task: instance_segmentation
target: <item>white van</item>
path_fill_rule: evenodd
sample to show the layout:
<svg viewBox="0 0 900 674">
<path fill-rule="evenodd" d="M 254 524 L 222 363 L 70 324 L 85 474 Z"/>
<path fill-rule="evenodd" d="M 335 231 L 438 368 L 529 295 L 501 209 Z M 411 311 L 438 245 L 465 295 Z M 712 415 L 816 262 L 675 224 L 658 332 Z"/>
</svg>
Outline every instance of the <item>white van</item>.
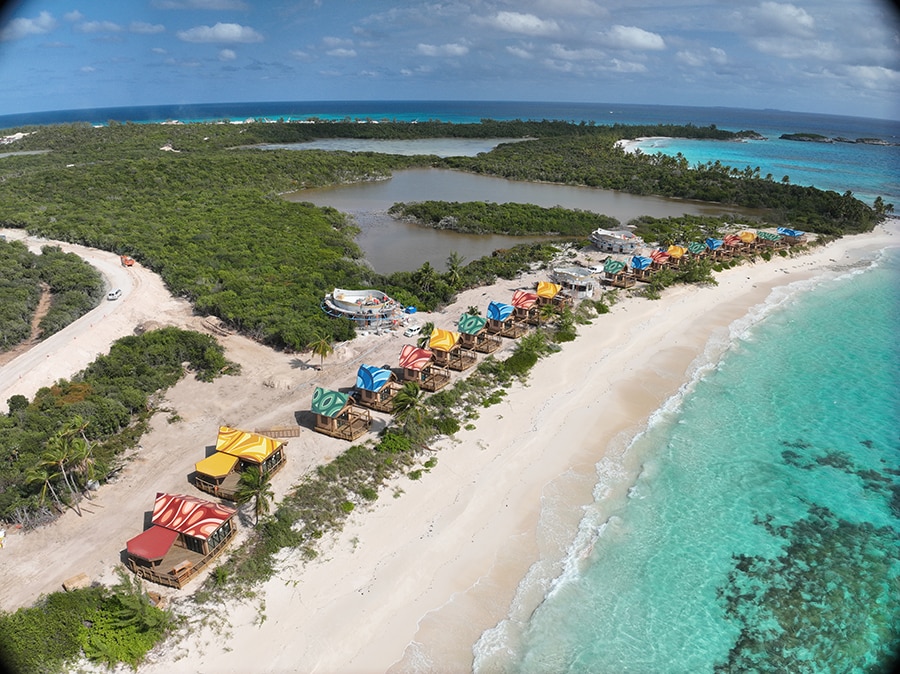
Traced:
<svg viewBox="0 0 900 674">
<path fill-rule="evenodd" d="M 107 300 L 112 301 L 116 300 L 120 298 L 122 294 L 122 290 L 118 288 L 110 291 L 107 295 Z"/>
<path fill-rule="evenodd" d="M 422 329 L 422 325 L 410 325 L 404 332 L 404 336 L 409 337 L 413 337 L 419 335 Z"/>
</svg>

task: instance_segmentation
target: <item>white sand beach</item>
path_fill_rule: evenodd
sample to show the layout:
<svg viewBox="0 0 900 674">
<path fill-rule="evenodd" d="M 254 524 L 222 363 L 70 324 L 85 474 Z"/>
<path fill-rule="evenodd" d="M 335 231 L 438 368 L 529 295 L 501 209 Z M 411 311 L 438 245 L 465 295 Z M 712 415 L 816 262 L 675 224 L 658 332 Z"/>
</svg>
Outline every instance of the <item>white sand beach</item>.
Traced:
<svg viewBox="0 0 900 674">
<path fill-rule="evenodd" d="M 520 580 L 539 559 L 551 575 L 565 549 L 565 534 L 549 545 L 542 535 L 551 501 L 554 531 L 574 536 L 583 505 L 591 501 L 598 460 L 612 456 L 626 473 L 638 470 L 625 450 L 630 439 L 645 426 L 651 415 L 689 380 L 698 364 L 715 359 L 728 342 L 729 326 L 766 301 L 774 289 L 824 273 L 835 273 L 885 247 L 900 245 L 900 220 L 894 219 L 867 235 L 850 236 L 803 255 L 743 265 L 716 275 L 718 286 L 671 287 L 659 301 L 627 297 L 590 325 L 578 327 L 579 338 L 535 365 L 527 385 L 515 385 L 501 403 L 485 409 L 474 430 L 464 430 L 437 446 L 438 464 L 418 482 L 403 477 L 387 487 L 370 508 L 355 510 L 343 531 L 324 542 L 318 559 L 305 564 L 298 553 L 283 555 L 277 574 L 253 600 L 220 606 L 229 628 L 196 623 L 181 640 L 170 640 L 152 653 L 138 671 L 148 673 L 470 671 L 473 645 L 482 633 L 506 616 Z M 28 534 L 11 534 L 0 554 L 0 601 L 5 611 L 31 602 L 41 593 L 59 589 L 62 580 L 82 571 L 94 579 L 112 580 L 126 540 L 140 532 L 157 491 L 195 493 L 186 478 L 223 423 L 251 429 L 296 424 L 294 413 L 308 409 L 313 386 L 349 386 L 360 363 L 395 364 L 401 345 L 412 340 L 396 335 L 368 335 L 339 346 L 318 372 L 306 356 L 277 353 L 234 335 L 221 338 L 229 357 L 243 364 L 242 375 L 204 384 L 188 378 L 169 391 L 164 405 L 173 412 L 156 414 L 150 432 L 113 484 L 102 486 L 82 518 L 70 512 L 48 527 Z M 278 498 L 311 467 L 338 455 L 349 445 L 309 431 L 288 443 L 288 466 L 273 480 Z M 491 298 L 506 302 L 515 288 L 531 285 L 544 275 L 535 274 L 462 293 L 450 308 L 416 319 L 448 328 L 470 304 L 484 308 Z M 172 311 L 167 321 L 196 327 L 200 319 Z M 198 583 L 168 594 L 175 598 L 197 588 Z M 56 563 L 48 569 L 44 556 L 51 549 Z M 541 595 L 525 597 L 536 606 Z"/>
</svg>

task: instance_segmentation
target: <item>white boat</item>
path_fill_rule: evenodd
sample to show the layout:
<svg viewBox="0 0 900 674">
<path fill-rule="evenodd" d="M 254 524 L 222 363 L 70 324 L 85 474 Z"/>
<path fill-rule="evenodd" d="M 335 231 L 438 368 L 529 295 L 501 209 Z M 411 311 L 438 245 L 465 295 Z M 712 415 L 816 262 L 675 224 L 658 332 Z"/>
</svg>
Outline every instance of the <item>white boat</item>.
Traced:
<svg viewBox="0 0 900 674">
<path fill-rule="evenodd" d="M 615 253 L 634 253 L 639 248 L 645 245 L 643 240 L 632 232 L 627 230 L 616 230 L 596 229 L 590 236 L 591 242 L 601 251 Z"/>
<path fill-rule="evenodd" d="M 322 305 L 323 310 L 330 316 L 338 317 L 342 316 L 367 325 L 378 325 L 393 324 L 397 319 L 402 311 L 402 306 L 383 292 L 375 289 L 349 290 L 336 288 L 326 296 Z"/>
</svg>

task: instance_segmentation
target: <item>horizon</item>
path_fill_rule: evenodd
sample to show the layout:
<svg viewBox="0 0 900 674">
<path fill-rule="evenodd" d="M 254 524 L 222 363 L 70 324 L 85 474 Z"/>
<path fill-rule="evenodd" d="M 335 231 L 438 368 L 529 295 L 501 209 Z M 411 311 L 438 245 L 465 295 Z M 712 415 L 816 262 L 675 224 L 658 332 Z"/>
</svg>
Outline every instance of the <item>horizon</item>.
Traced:
<svg viewBox="0 0 900 674">
<path fill-rule="evenodd" d="M 0 116 L 108 108 L 218 104 L 226 97 L 242 102 L 475 101 L 608 103 L 778 111 L 860 117 L 891 121 L 900 120 L 900 63 L 897 56 L 898 15 L 887 0 L 802 0 L 792 3 L 761 0 L 745 7 L 731 7 L 715 0 L 663 0 L 651 8 L 613 0 L 525 0 L 512 11 L 503 0 L 461 0 L 436 6 L 420 0 L 374 0 L 364 3 L 301 3 L 291 0 L 151 0 L 146 6 L 83 0 L 74 9 L 58 0 L 18 0 L 0 13 Z"/>
</svg>

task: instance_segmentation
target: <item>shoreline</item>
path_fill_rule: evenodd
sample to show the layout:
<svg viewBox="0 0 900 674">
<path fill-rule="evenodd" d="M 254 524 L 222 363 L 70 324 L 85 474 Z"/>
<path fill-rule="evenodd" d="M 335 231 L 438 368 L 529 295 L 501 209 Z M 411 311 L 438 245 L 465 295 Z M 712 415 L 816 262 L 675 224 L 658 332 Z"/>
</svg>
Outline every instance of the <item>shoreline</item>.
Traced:
<svg viewBox="0 0 900 674">
<path fill-rule="evenodd" d="M 717 275 L 718 287 L 670 287 L 661 301 L 627 298 L 588 326 L 579 326 L 579 338 L 536 364 L 526 386 L 513 386 L 502 404 L 485 409 L 474 431 L 460 431 L 455 439 L 441 441 L 437 466 L 419 482 L 401 478 L 388 485 L 369 509 L 354 512 L 342 530 L 324 544 L 318 559 L 304 564 L 295 552 L 283 555 L 277 576 L 263 586 L 254 602 L 225 604 L 231 627 L 228 652 L 207 648 L 221 639 L 213 628 L 203 627 L 153 653 L 139 671 L 149 673 L 192 670 L 201 672 L 282 671 L 435 671 L 472 669 L 474 644 L 513 610 L 513 620 L 526 620 L 561 569 L 580 525 L 584 506 L 593 501 L 599 461 L 619 471 L 605 498 L 621 498 L 640 469 L 640 459 L 626 448 L 659 409 L 681 392 L 700 366 L 718 359 L 731 341 L 730 327 L 767 301 L 774 289 L 825 274 L 838 274 L 848 264 L 898 242 L 898 219 L 872 233 L 844 238 L 800 256 L 742 265 Z M 404 491 L 398 499 L 391 496 L 396 487 Z"/>
</svg>

